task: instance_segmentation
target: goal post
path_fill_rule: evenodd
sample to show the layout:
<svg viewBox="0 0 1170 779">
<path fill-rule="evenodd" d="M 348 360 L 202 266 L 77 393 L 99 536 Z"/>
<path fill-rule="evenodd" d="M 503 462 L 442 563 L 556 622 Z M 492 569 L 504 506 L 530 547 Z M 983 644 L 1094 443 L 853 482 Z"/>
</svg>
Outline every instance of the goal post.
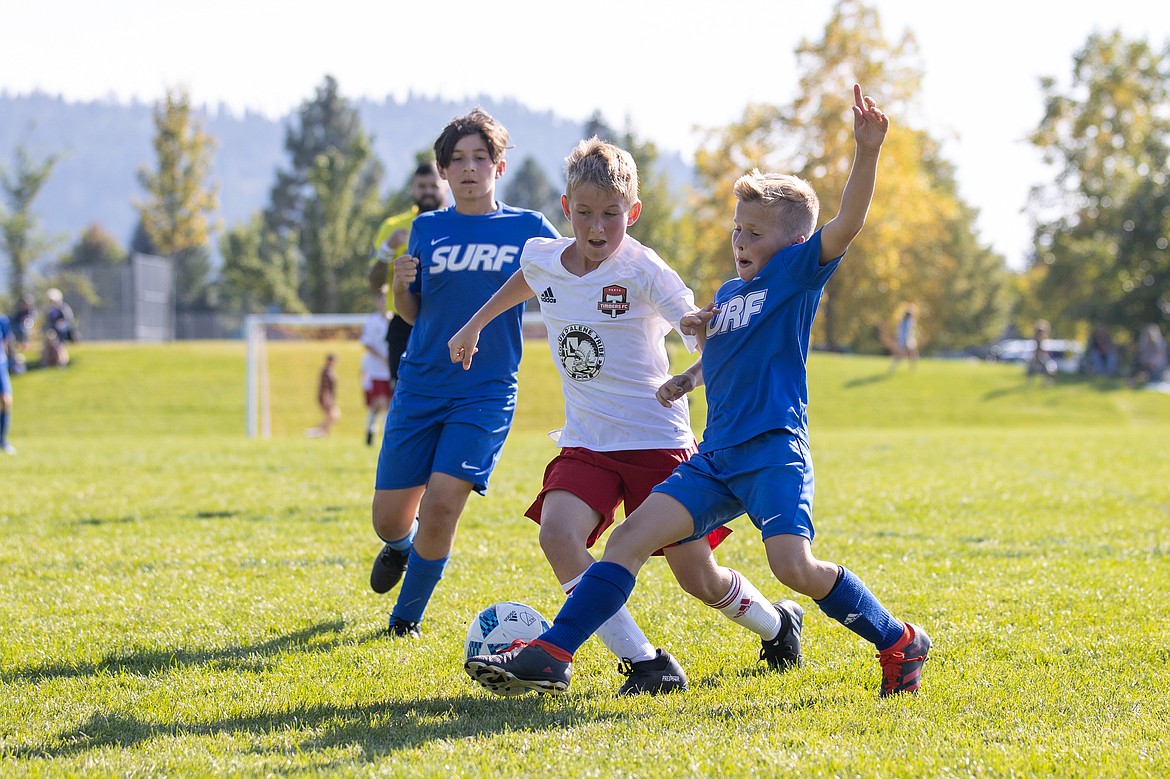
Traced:
<svg viewBox="0 0 1170 779">
<path fill-rule="evenodd" d="M 249 438 L 270 438 L 272 431 L 268 354 L 268 335 L 270 328 L 283 328 L 306 331 L 345 328 L 361 329 L 371 314 L 255 314 L 244 317 L 243 333 L 246 343 L 246 433 Z M 525 339 L 545 338 L 544 323 L 538 310 L 529 310 L 524 314 L 523 327 Z"/>
<path fill-rule="evenodd" d="M 369 314 L 262 314 L 246 316 L 244 322 L 244 335 L 247 347 L 246 364 L 246 431 L 249 438 L 260 437 L 266 439 L 271 438 L 271 416 L 269 392 L 267 354 L 267 335 L 269 327 L 280 326 L 296 329 L 304 329 L 346 327 L 360 327 L 368 320 Z"/>
</svg>

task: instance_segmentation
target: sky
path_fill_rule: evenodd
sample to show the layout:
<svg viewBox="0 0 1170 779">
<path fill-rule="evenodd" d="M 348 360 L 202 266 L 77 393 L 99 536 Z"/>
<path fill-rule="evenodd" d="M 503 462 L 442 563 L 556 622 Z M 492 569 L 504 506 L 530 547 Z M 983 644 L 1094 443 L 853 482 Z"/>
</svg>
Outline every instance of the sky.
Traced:
<svg viewBox="0 0 1170 779">
<path fill-rule="evenodd" d="M 115 99 L 154 102 L 171 86 L 186 85 L 195 103 L 280 117 L 310 98 L 326 73 L 336 77 L 343 96 L 405 99 L 409 94 L 471 100 L 480 95 L 509 99 L 582 122 L 599 109 L 611 125 L 630 123 L 638 136 L 689 156 L 701 138 L 695 127 L 718 127 L 738 120 L 749 102 L 790 102 L 797 86 L 795 50 L 802 40 L 819 40 L 834 4 L 783 0 L 593 0 L 586 4 L 547 0 L 409 2 L 356 0 L 204 0 L 194 3 L 147 0 L 0 0 L 0 89 L 14 95 L 39 90 L 74 100 Z M 879 11 L 884 38 L 895 41 L 907 30 L 918 40 L 924 75 L 918 123 L 943 142 L 943 155 L 956 166 L 962 198 L 978 210 L 980 239 L 1021 268 L 1030 246 L 1031 224 L 1023 211 L 1030 188 L 1052 176 L 1025 138 L 1042 117 L 1041 76 L 1069 84 L 1073 58 L 1092 33 L 1117 31 L 1160 47 L 1170 40 L 1170 13 L 1155 12 L 1149 0 L 985 0 L 975 3 L 928 0 L 868 0 Z M 862 85 L 880 99 L 880 85 Z"/>
</svg>

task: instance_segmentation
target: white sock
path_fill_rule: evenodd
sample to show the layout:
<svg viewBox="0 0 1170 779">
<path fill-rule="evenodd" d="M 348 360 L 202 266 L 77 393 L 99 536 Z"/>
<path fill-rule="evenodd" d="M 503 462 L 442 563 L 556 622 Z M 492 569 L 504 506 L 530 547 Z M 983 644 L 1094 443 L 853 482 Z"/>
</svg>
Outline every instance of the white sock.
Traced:
<svg viewBox="0 0 1170 779">
<path fill-rule="evenodd" d="M 374 431 L 377 420 L 377 411 L 371 409 L 368 413 L 366 428 L 369 431 Z"/>
<path fill-rule="evenodd" d="M 782 618 L 770 601 L 765 598 L 751 582 L 733 569 L 729 569 L 733 576 L 733 582 L 727 594 L 717 602 L 707 604 L 721 613 L 733 622 L 759 635 L 766 640 L 774 639 L 778 635 L 782 625 Z"/>
<path fill-rule="evenodd" d="M 658 653 L 631 616 L 624 604 L 621 609 L 600 626 L 595 634 L 610 651 L 620 659 L 627 659 L 633 663 L 654 659 Z M 583 574 L 561 585 L 567 595 L 577 586 Z"/>
</svg>

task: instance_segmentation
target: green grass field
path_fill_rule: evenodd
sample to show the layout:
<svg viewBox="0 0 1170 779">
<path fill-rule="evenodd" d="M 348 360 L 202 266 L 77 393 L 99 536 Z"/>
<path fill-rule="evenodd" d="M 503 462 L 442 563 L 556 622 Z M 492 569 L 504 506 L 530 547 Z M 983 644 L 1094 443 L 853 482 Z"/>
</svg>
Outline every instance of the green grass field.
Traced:
<svg viewBox="0 0 1170 779">
<path fill-rule="evenodd" d="M 648 634 L 685 664 L 693 689 L 676 697 L 616 699 L 616 663 L 595 640 L 578 652 L 572 691 L 561 697 L 496 698 L 476 688 L 460 670 L 466 620 L 493 600 L 522 599 L 552 618 L 562 598 L 523 512 L 555 447 L 545 434 L 560 424 L 560 390 L 543 344 L 532 342 L 522 369 L 520 411 L 488 497 L 470 500 L 453 556 L 417 641 L 391 641 L 381 635 L 392 600 L 368 591 L 368 565 L 379 547 L 368 520 L 376 451 L 364 447 L 355 345 L 272 343 L 273 439 L 245 438 L 242 343 L 80 344 L 67 370 L 34 371 L 15 379 L 14 457 L 0 457 L 0 775 L 7 776 L 739 776 L 1164 776 L 1170 773 L 1170 396 L 1075 378 L 1048 388 L 1025 382 L 1021 367 L 930 360 L 890 376 L 886 359 L 815 354 L 811 360 L 813 450 L 817 468 L 817 556 L 847 565 L 897 614 L 926 626 L 935 643 L 920 696 L 880 701 L 873 648 L 822 615 L 805 597 L 804 668 L 788 674 L 766 674 L 756 659 L 759 641 L 680 592 L 662 561 L 648 563 L 629 604 Z M 326 347 L 339 350 L 344 415 L 332 439 L 312 441 L 314 377 Z M 757 534 L 742 517 L 718 555 L 775 598 L 789 597 L 768 573 Z"/>
</svg>

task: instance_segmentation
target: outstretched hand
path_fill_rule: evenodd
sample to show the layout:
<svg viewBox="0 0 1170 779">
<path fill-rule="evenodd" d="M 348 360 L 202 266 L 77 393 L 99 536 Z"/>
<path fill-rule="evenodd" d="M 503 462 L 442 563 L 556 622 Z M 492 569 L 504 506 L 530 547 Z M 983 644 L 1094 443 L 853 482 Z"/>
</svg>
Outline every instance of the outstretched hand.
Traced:
<svg viewBox="0 0 1170 779">
<path fill-rule="evenodd" d="M 883 144 L 889 125 L 889 118 L 877 107 L 875 99 L 863 93 L 860 84 L 853 84 L 855 104 L 852 108 L 854 116 L 854 126 L 855 140 L 859 147 L 876 151 Z"/>
<path fill-rule="evenodd" d="M 679 331 L 685 335 L 696 337 L 699 349 L 702 350 L 705 345 L 707 325 L 720 310 L 713 302 L 703 308 L 684 315 L 680 320 Z"/>
</svg>

